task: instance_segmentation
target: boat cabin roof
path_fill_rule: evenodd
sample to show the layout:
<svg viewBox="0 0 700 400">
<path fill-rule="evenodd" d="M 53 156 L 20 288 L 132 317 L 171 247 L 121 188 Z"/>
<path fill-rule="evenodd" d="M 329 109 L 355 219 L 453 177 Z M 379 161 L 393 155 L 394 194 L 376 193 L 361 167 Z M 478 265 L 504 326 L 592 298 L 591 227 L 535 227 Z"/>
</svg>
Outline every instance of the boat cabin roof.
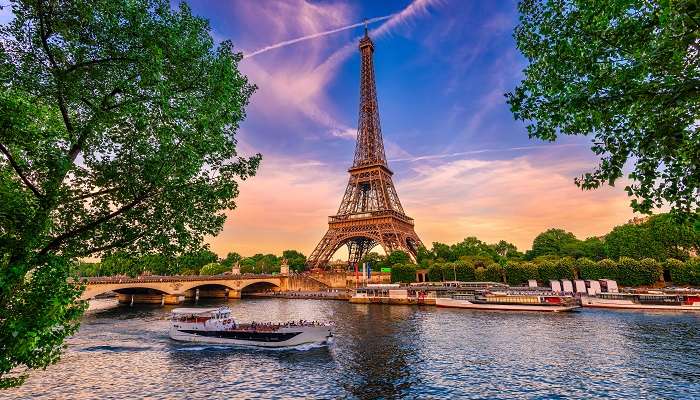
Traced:
<svg viewBox="0 0 700 400">
<path fill-rule="evenodd" d="M 219 308 L 176 308 L 171 311 L 174 314 L 198 314 L 211 313 L 215 312 L 219 310 Z"/>
</svg>

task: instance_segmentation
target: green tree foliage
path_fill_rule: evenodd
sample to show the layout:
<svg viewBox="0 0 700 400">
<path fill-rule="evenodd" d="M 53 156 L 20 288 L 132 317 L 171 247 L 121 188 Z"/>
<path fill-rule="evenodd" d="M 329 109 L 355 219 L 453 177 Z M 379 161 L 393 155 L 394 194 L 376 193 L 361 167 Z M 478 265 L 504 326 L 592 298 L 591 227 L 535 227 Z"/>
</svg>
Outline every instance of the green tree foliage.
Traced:
<svg viewBox="0 0 700 400">
<path fill-rule="evenodd" d="M 615 261 L 606 258 L 597 262 L 596 264 L 599 270 L 602 275 L 599 279 L 615 279 L 619 276 L 617 263 Z"/>
<path fill-rule="evenodd" d="M 234 266 L 235 263 L 240 261 L 242 258 L 240 254 L 236 252 L 229 252 L 226 257 L 220 263 L 230 269 Z"/>
<path fill-rule="evenodd" d="M 139 275 L 144 271 L 143 268 L 138 261 L 138 259 L 124 252 L 116 252 L 102 258 L 100 265 L 100 273 L 104 276 L 112 276 L 125 275 L 131 277 L 135 277 Z"/>
<path fill-rule="evenodd" d="M 256 260 L 252 258 L 243 258 L 240 262 L 240 270 L 241 274 L 248 274 L 252 273 L 261 272 L 255 270 L 256 266 Z"/>
<path fill-rule="evenodd" d="M 576 267 L 578 271 L 578 275 L 580 279 L 591 280 L 605 279 L 611 275 L 606 276 L 606 272 L 599 267 L 597 263 L 588 258 L 580 258 L 576 260 Z"/>
<path fill-rule="evenodd" d="M 379 270 L 383 267 L 389 267 L 390 265 L 386 262 L 386 257 L 379 254 L 375 252 L 370 252 L 365 255 L 361 260 L 361 264 L 366 263 L 370 264 L 373 271 Z"/>
<path fill-rule="evenodd" d="M 218 255 L 215 253 L 207 249 L 189 252 L 178 257 L 176 262 L 177 264 L 178 273 L 183 275 L 188 272 L 194 275 L 198 275 L 201 268 L 210 263 L 218 262 Z"/>
<path fill-rule="evenodd" d="M 614 228 L 606 237 L 604 245 L 606 256 L 612 259 L 617 259 L 621 257 L 642 258 L 652 258 L 661 259 L 665 258 L 663 248 L 659 242 L 651 233 L 647 226 L 642 224 L 625 224 Z"/>
<path fill-rule="evenodd" d="M 410 256 L 406 252 L 399 250 L 397 250 L 390 253 L 386 258 L 386 264 L 391 267 L 396 264 L 410 264 L 411 262 Z"/>
<path fill-rule="evenodd" d="M 523 257 L 523 253 L 519 252 L 515 245 L 504 240 L 500 240 L 498 243 L 490 245 L 489 246 L 493 252 L 501 259 L 520 259 Z"/>
<path fill-rule="evenodd" d="M 424 268 L 428 267 L 430 263 L 434 261 L 435 257 L 434 253 L 423 246 L 420 246 L 417 251 L 417 264 Z"/>
<path fill-rule="evenodd" d="M 0 147 L 0 321 L 0 386 L 21 382 L 4 380 L 13 368 L 41 368 L 54 361 L 62 340 L 73 325 L 66 317 L 78 317 L 72 302 L 79 295 L 66 287 L 65 280 L 28 280 L 28 273 L 50 265 L 52 269 L 68 268 L 73 258 L 104 255 L 118 249 L 137 255 L 156 250 L 168 255 L 199 248 L 205 236 L 219 233 L 225 219 L 225 210 L 234 208 L 239 181 L 254 174 L 261 157 L 244 158 L 237 155 L 235 134 L 253 88 L 236 67 L 241 58 L 227 41 L 215 47 L 207 20 L 193 16 L 185 4 L 174 11 L 167 0 L 74 0 L 70 2 L 9 0 L 15 19 L 0 28 Z M 48 309 L 32 298 L 39 283 L 56 304 Z M 23 304 L 25 310 L 19 314 L 10 304 Z M 54 293 L 73 297 L 55 299 Z M 54 257 L 65 257 L 65 262 L 56 262 Z M 58 271 L 55 278 L 66 276 Z"/>
<path fill-rule="evenodd" d="M 539 256 L 554 255 L 560 256 L 563 255 L 569 255 L 564 252 L 567 251 L 571 251 L 577 245 L 578 241 L 574 234 L 565 231 L 561 229 L 556 229 L 552 228 L 538 235 L 534 240 L 532 250 L 527 252 L 527 258 L 531 260 Z"/>
<path fill-rule="evenodd" d="M 0 367 L 4 374 L 12 370 L 14 366 L 22 365 L 28 368 L 42 368 L 57 361 L 60 357 L 64 338 L 78 331 L 80 317 L 88 304 L 74 301 L 84 288 L 69 281 L 69 265 L 64 257 L 47 256 L 44 264 L 27 274 L 24 280 L 14 287 L 21 295 L 9 297 L 3 304 L 3 319 L 0 325 L 0 346 L 3 352 Z M 26 378 L 25 374 L 4 376 L 0 382 L 0 389 L 20 385 Z"/>
<path fill-rule="evenodd" d="M 412 264 L 394 264 L 391 268 L 391 283 L 411 283 L 416 281 L 416 266 Z"/>
<path fill-rule="evenodd" d="M 531 262 L 508 262 L 504 268 L 507 283 L 510 285 L 520 285 L 532 279 L 539 280 L 538 266 Z"/>
<path fill-rule="evenodd" d="M 456 281 L 468 282 L 476 280 L 475 272 L 476 268 L 474 264 L 472 263 L 461 260 L 452 263 L 453 271 L 453 280 L 456 274 Z"/>
<path fill-rule="evenodd" d="M 206 276 L 215 275 L 219 275 L 229 271 L 231 269 L 220 263 L 213 262 L 205 265 L 199 270 L 199 275 L 208 275 Z"/>
<path fill-rule="evenodd" d="M 605 251 L 604 242 L 600 239 L 596 237 L 590 237 L 583 241 L 579 242 L 580 255 L 568 254 L 569 256 L 573 256 L 577 258 L 581 257 L 585 257 L 594 260 L 600 260 L 605 258 Z"/>
<path fill-rule="evenodd" d="M 572 257 L 565 257 L 555 262 L 555 273 L 556 279 L 567 279 L 572 280 L 576 278 L 575 261 Z"/>
<path fill-rule="evenodd" d="M 651 217 L 643 224 L 648 230 L 652 240 L 658 243 L 663 250 L 663 254 L 662 259 L 669 258 L 676 258 L 684 260 L 688 258 L 691 252 L 696 254 L 700 254 L 700 219 L 696 220 L 697 227 L 691 221 L 685 220 L 680 220 L 673 215 L 669 214 L 659 214 Z"/>
<path fill-rule="evenodd" d="M 527 130 L 530 137 L 554 142 L 559 135 L 594 135 L 592 151 L 602 159 L 597 169 L 576 179 L 576 184 L 585 189 L 594 189 L 606 184 L 612 185 L 623 176 L 623 166 L 632 162 L 632 170 L 628 177 L 631 182 L 625 189 L 632 198 L 631 205 L 636 211 L 647 212 L 668 203 L 675 210 L 690 214 L 700 210 L 700 170 L 697 163 L 700 158 L 700 96 L 697 91 L 700 80 L 700 50 L 697 43 L 700 26 L 700 15 L 695 0 L 683 0 L 652 2 L 641 0 L 624 1 L 524 0 L 519 3 L 520 23 L 515 30 L 517 46 L 529 62 L 523 82 L 507 98 L 515 118 L 528 122 Z"/>
<path fill-rule="evenodd" d="M 673 259 L 666 260 L 666 268 L 668 268 L 672 282 L 677 285 L 689 285 L 700 286 L 700 257 L 695 257 L 684 262 Z"/>
<path fill-rule="evenodd" d="M 448 277 L 445 277 L 444 270 L 445 263 L 433 263 L 428 269 L 427 277 L 429 281 L 434 282 L 439 282 L 447 280 L 452 280 Z"/>
<path fill-rule="evenodd" d="M 559 279 L 557 271 L 557 262 L 548 261 L 544 261 L 538 264 L 538 274 L 539 280 L 545 283 L 549 282 L 550 280 L 554 280 Z"/>
<path fill-rule="evenodd" d="M 161 254 L 147 254 L 139 258 L 138 262 L 141 266 L 143 270 L 151 273 L 155 275 L 172 275 L 180 271 L 175 270 L 176 266 L 174 259 Z"/>
<path fill-rule="evenodd" d="M 661 265 L 658 261 L 651 259 L 636 260 L 628 257 L 621 257 L 617 264 L 617 280 L 619 285 L 626 286 L 644 286 L 653 285 L 662 277 L 663 269 Z"/>
<path fill-rule="evenodd" d="M 488 266 L 484 269 L 483 277 L 485 281 L 498 282 L 504 282 L 503 274 L 504 275 L 502 266 L 497 263 L 493 263 Z"/>
<path fill-rule="evenodd" d="M 293 250 L 285 250 L 281 256 L 286 259 L 291 270 L 298 272 L 303 271 L 305 267 L 306 261 L 306 256 L 300 252 Z"/>
</svg>

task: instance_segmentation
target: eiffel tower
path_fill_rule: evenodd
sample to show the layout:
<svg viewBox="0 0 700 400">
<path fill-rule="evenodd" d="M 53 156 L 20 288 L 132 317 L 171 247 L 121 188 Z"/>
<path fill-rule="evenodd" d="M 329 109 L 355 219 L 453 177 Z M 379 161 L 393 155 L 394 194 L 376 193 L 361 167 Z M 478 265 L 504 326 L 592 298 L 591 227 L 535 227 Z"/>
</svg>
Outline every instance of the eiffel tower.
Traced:
<svg viewBox="0 0 700 400">
<path fill-rule="evenodd" d="M 374 46 L 365 27 L 365 34 L 359 43 L 361 58 L 361 74 L 359 118 L 357 140 L 353 165 L 349 170 L 350 178 L 337 214 L 329 217 L 329 228 L 307 260 L 307 267 L 313 269 L 324 269 L 335 252 L 344 245 L 348 246 L 350 264 L 358 262 L 375 246 L 380 245 L 387 254 L 397 250 L 405 250 L 415 261 L 417 249 L 422 243 L 415 232 L 413 219 L 407 216 L 402 207 L 391 177 L 393 173 L 388 166 L 385 154 L 380 124 L 373 63 Z"/>
</svg>

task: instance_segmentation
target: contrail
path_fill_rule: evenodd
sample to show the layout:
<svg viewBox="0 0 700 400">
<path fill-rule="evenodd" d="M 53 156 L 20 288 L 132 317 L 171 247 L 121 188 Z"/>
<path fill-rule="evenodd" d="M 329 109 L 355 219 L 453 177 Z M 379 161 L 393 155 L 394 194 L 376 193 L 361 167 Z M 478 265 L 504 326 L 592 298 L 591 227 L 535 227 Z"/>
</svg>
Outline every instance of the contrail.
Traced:
<svg viewBox="0 0 700 400">
<path fill-rule="evenodd" d="M 285 41 L 275 44 L 267 46 L 244 55 L 244 59 L 255 56 L 268 51 L 300 42 L 336 33 L 342 31 L 359 27 L 363 25 L 388 19 L 397 14 L 391 14 L 385 16 L 377 17 L 361 22 L 346 26 L 330 30 L 309 35 Z"/>
</svg>

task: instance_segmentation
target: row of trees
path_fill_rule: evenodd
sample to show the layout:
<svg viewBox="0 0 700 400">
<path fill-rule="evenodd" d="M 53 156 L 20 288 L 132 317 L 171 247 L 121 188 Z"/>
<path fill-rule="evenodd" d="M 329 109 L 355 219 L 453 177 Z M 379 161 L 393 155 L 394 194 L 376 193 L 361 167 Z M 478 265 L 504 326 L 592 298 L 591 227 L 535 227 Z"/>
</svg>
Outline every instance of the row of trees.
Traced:
<svg viewBox="0 0 700 400">
<path fill-rule="evenodd" d="M 553 258 L 571 257 L 576 259 L 585 258 L 597 261 L 605 259 L 618 259 L 622 257 L 637 259 L 651 258 L 660 261 L 668 259 L 687 260 L 691 255 L 700 253 L 700 225 L 687 220 L 679 220 L 669 214 L 658 214 L 642 222 L 630 223 L 616 227 L 604 237 L 591 237 L 584 240 L 578 239 L 573 233 L 554 228 L 541 233 L 535 237 L 531 250 L 520 252 L 515 245 L 504 240 L 489 245 L 475 237 L 468 237 L 458 243 L 449 245 L 435 241 L 430 249 L 422 248 L 418 251 L 418 264 L 425 268 L 437 262 L 454 262 L 464 257 L 481 257 L 503 265 L 510 260 L 532 261 L 544 257 Z"/>
<path fill-rule="evenodd" d="M 282 259 L 286 258 L 290 269 L 300 272 L 304 267 L 306 257 L 301 253 L 295 250 L 285 250 L 281 257 L 271 254 L 257 254 L 250 257 L 243 257 L 235 252 L 229 252 L 225 258 L 219 258 L 217 254 L 207 249 L 199 251 L 190 252 L 174 257 L 169 257 L 162 254 L 149 254 L 139 257 L 133 256 L 123 252 L 116 252 L 104 257 L 98 262 L 78 262 L 73 265 L 73 274 L 84 277 L 125 275 L 133 277 L 145 274 L 160 275 L 217 275 L 231 270 L 235 264 L 239 265 L 241 273 L 272 273 L 279 272 Z"/>
<path fill-rule="evenodd" d="M 668 280 L 678 285 L 700 285 L 700 258 L 696 257 L 683 261 L 671 259 L 662 262 L 649 258 L 638 260 L 627 257 L 622 257 L 616 261 L 609 259 L 596 261 L 586 258 L 575 259 L 571 257 L 552 259 L 541 258 L 535 261 L 509 261 L 503 264 L 492 262 L 487 264 L 486 259 L 475 257 L 465 257 L 455 262 L 435 263 L 428 268 L 428 281 L 490 281 L 507 283 L 511 285 L 521 285 L 532 279 L 544 282 L 554 279 L 615 279 L 621 286 L 650 286 L 661 280 Z M 398 264 L 393 266 L 391 276 L 392 282 L 410 283 L 416 281 L 416 270 L 421 267 L 411 264 Z"/>
</svg>

